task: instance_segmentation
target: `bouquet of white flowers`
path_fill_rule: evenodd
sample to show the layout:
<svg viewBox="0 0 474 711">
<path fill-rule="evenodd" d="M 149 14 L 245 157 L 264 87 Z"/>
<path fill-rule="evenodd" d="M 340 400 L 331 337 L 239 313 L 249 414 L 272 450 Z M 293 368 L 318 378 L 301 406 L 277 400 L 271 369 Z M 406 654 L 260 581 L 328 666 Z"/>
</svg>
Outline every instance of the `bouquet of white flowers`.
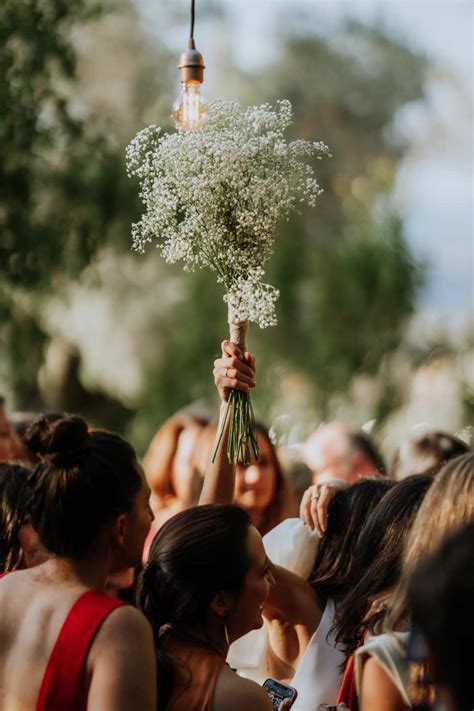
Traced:
<svg viewBox="0 0 474 711">
<path fill-rule="evenodd" d="M 161 134 L 159 127 L 151 126 L 138 133 L 127 147 L 127 174 L 139 177 L 145 211 L 141 220 L 132 226 L 133 248 L 144 253 L 147 244 L 156 241 L 167 262 L 183 260 L 185 270 L 208 267 L 216 273 L 218 282 L 224 284 L 231 340 L 245 351 L 248 322 L 253 320 L 262 328 L 276 324 L 275 303 L 279 295 L 278 290 L 262 281 L 265 263 L 272 253 L 277 223 L 304 201 L 313 206 L 321 191 L 308 159 L 330 154 L 324 143 L 299 140 L 288 142 L 283 133 L 292 121 L 291 103 L 283 99 L 275 110 L 267 104 L 242 110 L 237 101 L 220 101 L 210 104 L 207 122 L 199 130 L 189 131 L 180 128 L 175 134 Z M 249 395 L 234 390 L 229 399 L 228 413 L 232 417 L 228 445 L 229 461 L 249 463 L 251 445 L 257 458 L 258 448 L 253 426 L 253 414 Z"/>
</svg>

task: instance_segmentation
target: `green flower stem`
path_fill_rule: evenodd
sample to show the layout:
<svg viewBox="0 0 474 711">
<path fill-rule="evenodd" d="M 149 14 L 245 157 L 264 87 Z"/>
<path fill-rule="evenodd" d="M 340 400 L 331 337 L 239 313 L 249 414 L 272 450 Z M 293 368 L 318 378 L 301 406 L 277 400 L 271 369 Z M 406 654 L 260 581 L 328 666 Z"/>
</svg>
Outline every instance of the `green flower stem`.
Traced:
<svg viewBox="0 0 474 711">
<path fill-rule="evenodd" d="M 252 450 L 257 461 L 260 455 L 255 429 L 255 420 L 250 395 L 239 390 L 231 390 L 226 409 L 222 419 L 216 444 L 211 461 L 214 462 L 223 437 L 227 422 L 229 419 L 229 428 L 227 440 L 227 451 L 228 461 L 235 465 L 239 462 L 246 465 L 250 464 L 251 452 Z"/>
<path fill-rule="evenodd" d="M 229 424 L 227 439 L 227 451 L 228 461 L 232 464 L 242 463 L 246 465 L 250 464 L 251 451 L 252 449 L 256 460 L 260 458 L 258 443 L 255 431 L 255 422 L 254 413 L 249 393 L 238 390 L 230 390 L 227 406 L 220 427 L 216 445 L 212 457 L 213 464 L 222 441 L 228 420 Z M 242 354 L 247 351 L 246 340 L 248 329 L 248 321 L 235 322 L 230 307 L 228 317 L 230 332 L 230 340 L 239 347 Z"/>
</svg>

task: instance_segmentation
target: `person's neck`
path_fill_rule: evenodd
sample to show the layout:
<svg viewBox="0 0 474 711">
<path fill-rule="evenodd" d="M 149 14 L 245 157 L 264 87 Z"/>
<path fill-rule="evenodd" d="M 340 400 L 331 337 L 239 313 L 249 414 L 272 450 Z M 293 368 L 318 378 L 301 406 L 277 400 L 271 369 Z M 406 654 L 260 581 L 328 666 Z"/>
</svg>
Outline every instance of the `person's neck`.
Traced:
<svg viewBox="0 0 474 711">
<path fill-rule="evenodd" d="M 218 623 L 214 621 L 210 621 L 205 627 L 202 625 L 189 626 L 185 628 L 176 628 L 177 633 L 196 641 L 206 647 L 210 648 L 225 659 L 227 656 L 229 646 L 227 642 L 222 622 Z"/>
<path fill-rule="evenodd" d="M 247 510 L 250 517 L 252 525 L 259 530 L 259 526 L 262 524 L 265 512 L 265 509 L 255 507 L 247 508 Z"/>
<path fill-rule="evenodd" d="M 59 582 L 61 581 L 78 584 L 88 588 L 103 589 L 107 578 L 112 572 L 110 562 L 107 555 L 94 554 L 96 555 L 90 555 L 80 560 L 53 556 L 43 564 L 45 572 L 52 578 Z"/>
</svg>

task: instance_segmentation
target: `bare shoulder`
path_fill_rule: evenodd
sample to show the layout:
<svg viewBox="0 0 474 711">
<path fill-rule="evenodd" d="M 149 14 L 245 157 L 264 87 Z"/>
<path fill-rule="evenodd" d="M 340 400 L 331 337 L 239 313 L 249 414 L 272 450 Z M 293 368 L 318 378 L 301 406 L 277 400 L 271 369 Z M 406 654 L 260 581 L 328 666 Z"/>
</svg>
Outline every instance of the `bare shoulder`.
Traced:
<svg viewBox="0 0 474 711">
<path fill-rule="evenodd" d="M 143 614 L 137 609 L 131 605 L 123 605 L 112 611 L 106 618 L 100 628 L 96 637 L 91 651 L 93 651 L 99 654 L 107 647 L 111 645 L 118 651 L 122 645 L 130 651 L 131 646 L 153 646 L 153 634 L 149 623 Z"/>
<path fill-rule="evenodd" d="M 142 613 L 130 605 L 117 608 L 110 613 L 99 630 L 88 656 L 87 665 L 91 680 L 88 699 L 88 711 L 96 711 L 153 711 L 156 707 L 156 661 L 151 627 Z"/>
<path fill-rule="evenodd" d="M 404 702 L 400 693 L 391 678 L 381 665 L 375 658 L 371 656 L 366 658 L 363 668 L 360 695 L 360 705 L 361 711 L 406 711 L 408 708 Z"/>
<path fill-rule="evenodd" d="M 252 711 L 275 711 L 267 693 L 256 683 L 250 680 L 240 677 L 227 666 L 225 666 L 220 673 L 217 682 L 214 696 L 213 707 L 213 711 L 244 711 L 252 709 Z"/>
<path fill-rule="evenodd" d="M 120 636 L 124 635 L 137 634 L 147 637 L 152 637 L 152 631 L 149 623 L 143 614 L 138 609 L 128 604 L 119 606 L 109 614 L 105 620 L 101 628 L 101 632 L 104 637 L 111 635 L 116 635 Z"/>
</svg>

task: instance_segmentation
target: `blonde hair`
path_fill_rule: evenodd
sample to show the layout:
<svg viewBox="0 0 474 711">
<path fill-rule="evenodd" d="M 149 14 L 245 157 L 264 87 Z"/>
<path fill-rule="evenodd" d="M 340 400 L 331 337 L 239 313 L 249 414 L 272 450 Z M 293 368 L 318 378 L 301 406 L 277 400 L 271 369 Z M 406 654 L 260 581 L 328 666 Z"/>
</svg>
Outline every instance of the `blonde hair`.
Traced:
<svg viewBox="0 0 474 711">
<path fill-rule="evenodd" d="M 143 459 L 143 465 L 147 481 L 160 506 L 165 506 L 168 497 L 176 497 L 176 492 L 172 483 L 172 469 L 178 446 L 179 439 L 184 430 L 193 427 L 204 429 L 209 421 L 204 415 L 197 414 L 189 410 L 182 410 L 167 420 L 160 428 L 153 438 Z"/>
<path fill-rule="evenodd" d="M 395 629 L 408 620 L 407 590 L 410 576 L 422 561 L 439 546 L 446 536 L 467 523 L 474 521 L 474 453 L 470 452 L 452 460 L 443 467 L 423 500 L 408 536 L 405 551 L 402 576 L 395 592 L 393 605 L 387 617 L 386 626 L 390 629 Z"/>
</svg>

